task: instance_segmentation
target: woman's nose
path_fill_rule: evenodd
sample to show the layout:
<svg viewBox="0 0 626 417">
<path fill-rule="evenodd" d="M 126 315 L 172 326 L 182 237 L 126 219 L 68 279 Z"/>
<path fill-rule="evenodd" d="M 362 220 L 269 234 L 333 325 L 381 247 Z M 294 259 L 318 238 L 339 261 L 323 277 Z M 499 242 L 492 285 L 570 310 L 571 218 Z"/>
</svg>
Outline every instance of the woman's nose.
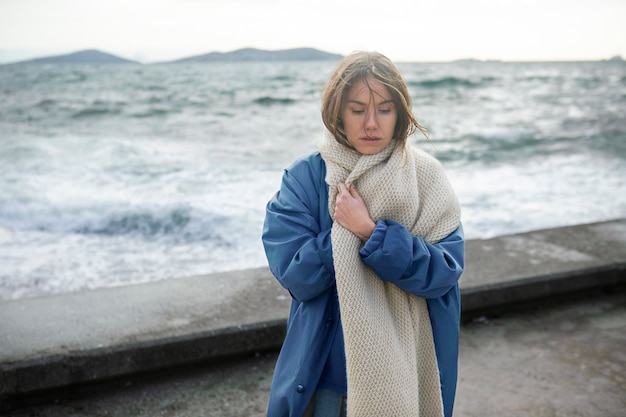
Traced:
<svg viewBox="0 0 626 417">
<path fill-rule="evenodd" d="M 377 126 L 375 110 L 369 110 L 366 115 L 365 126 L 366 130 L 372 130 L 376 128 Z"/>
</svg>

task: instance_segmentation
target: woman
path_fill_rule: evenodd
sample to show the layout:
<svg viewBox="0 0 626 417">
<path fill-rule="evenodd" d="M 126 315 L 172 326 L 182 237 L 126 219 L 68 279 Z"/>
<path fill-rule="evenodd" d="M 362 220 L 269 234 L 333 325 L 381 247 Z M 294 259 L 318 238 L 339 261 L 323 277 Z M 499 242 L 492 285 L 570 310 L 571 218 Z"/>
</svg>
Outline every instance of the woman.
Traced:
<svg viewBox="0 0 626 417">
<path fill-rule="evenodd" d="M 413 115 L 408 88 L 394 64 L 380 53 L 357 52 L 343 59 L 331 76 L 324 94 L 322 115 L 328 134 L 318 145 L 319 151 L 297 161 L 285 171 L 280 189 L 268 204 L 262 239 L 271 271 L 282 286 L 290 292 L 292 301 L 286 338 L 276 365 L 268 408 L 269 417 L 296 416 L 452 416 L 457 377 L 460 300 L 458 282 L 464 263 L 464 243 L 458 201 L 439 163 L 433 158 L 407 144 L 407 137 L 417 130 L 424 131 Z"/>
</svg>

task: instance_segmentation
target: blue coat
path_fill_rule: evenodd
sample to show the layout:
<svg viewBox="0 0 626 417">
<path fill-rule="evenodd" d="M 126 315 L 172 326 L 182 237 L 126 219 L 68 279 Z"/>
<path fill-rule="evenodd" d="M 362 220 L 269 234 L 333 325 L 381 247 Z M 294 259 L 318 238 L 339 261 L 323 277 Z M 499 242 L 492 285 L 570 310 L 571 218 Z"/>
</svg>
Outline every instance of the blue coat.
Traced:
<svg viewBox="0 0 626 417">
<path fill-rule="evenodd" d="M 280 190 L 268 203 L 262 238 L 270 269 L 281 285 L 291 293 L 292 301 L 286 337 L 276 364 L 268 407 L 268 417 L 301 417 L 314 392 L 329 354 L 334 335 L 339 329 L 340 315 L 336 289 L 331 241 L 332 220 L 328 210 L 328 186 L 325 182 L 326 166 L 318 152 L 294 162 L 284 173 Z M 464 264 L 464 242 L 462 226 L 437 244 L 429 244 L 419 237 L 412 236 L 403 225 L 390 221 L 379 221 L 373 234 L 360 251 L 362 261 L 382 279 L 391 282 L 406 291 L 427 299 L 440 374 L 445 416 L 452 416 L 457 378 L 460 313 L 460 297 L 458 283 Z"/>
</svg>

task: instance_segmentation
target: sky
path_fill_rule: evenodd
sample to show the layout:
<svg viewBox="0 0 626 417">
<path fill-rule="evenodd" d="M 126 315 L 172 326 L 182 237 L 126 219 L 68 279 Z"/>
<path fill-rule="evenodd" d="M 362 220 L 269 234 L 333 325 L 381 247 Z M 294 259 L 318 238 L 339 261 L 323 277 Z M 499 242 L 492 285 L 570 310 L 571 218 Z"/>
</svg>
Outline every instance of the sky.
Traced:
<svg viewBox="0 0 626 417">
<path fill-rule="evenodd" d="M 85 49 L 96 49 L 145 63 L 173 60 L 215 51 L 226 52 L 245 47 L 275 50 L 302 47 L 313 47 L 330 52 L 346 54 L 356 50 L 376 50 L 399 62 L 427 62 L 466 59 L 520 61 L 589 60 L 606 59 L 619 55 L 626 59 L 626 0 L 300 0 L 0 0 L 0 64 L 25 59 L 69 53 Z"/>
</svg>

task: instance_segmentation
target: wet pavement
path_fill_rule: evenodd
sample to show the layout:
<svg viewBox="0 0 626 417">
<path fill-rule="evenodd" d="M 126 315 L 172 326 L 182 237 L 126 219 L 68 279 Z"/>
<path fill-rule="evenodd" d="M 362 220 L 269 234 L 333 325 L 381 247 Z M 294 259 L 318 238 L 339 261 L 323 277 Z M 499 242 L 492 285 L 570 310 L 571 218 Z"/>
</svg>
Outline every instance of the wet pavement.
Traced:
<svg viewBox="0 0 626 417">
<path fill-rule="evenodd" d="M 626 291 L 609 294 L 592 295 L 549 305 L 531 306 L 497 315 L 477 317 L 462 326 L 459 382 L 455 412 L 455 417 L 543 417 L 626 417 Z M 113 383 L 84 388 L 79 392 L 60 394 L 44 404 L 14 411 L 6 416 L 19 417 L 129 416 L 216 417 L 264 417 L 273 368 L 277 353 L 273 351 L 191 368 L 181 368 L 144 379 L 126 378 Z"/>
</svg>

